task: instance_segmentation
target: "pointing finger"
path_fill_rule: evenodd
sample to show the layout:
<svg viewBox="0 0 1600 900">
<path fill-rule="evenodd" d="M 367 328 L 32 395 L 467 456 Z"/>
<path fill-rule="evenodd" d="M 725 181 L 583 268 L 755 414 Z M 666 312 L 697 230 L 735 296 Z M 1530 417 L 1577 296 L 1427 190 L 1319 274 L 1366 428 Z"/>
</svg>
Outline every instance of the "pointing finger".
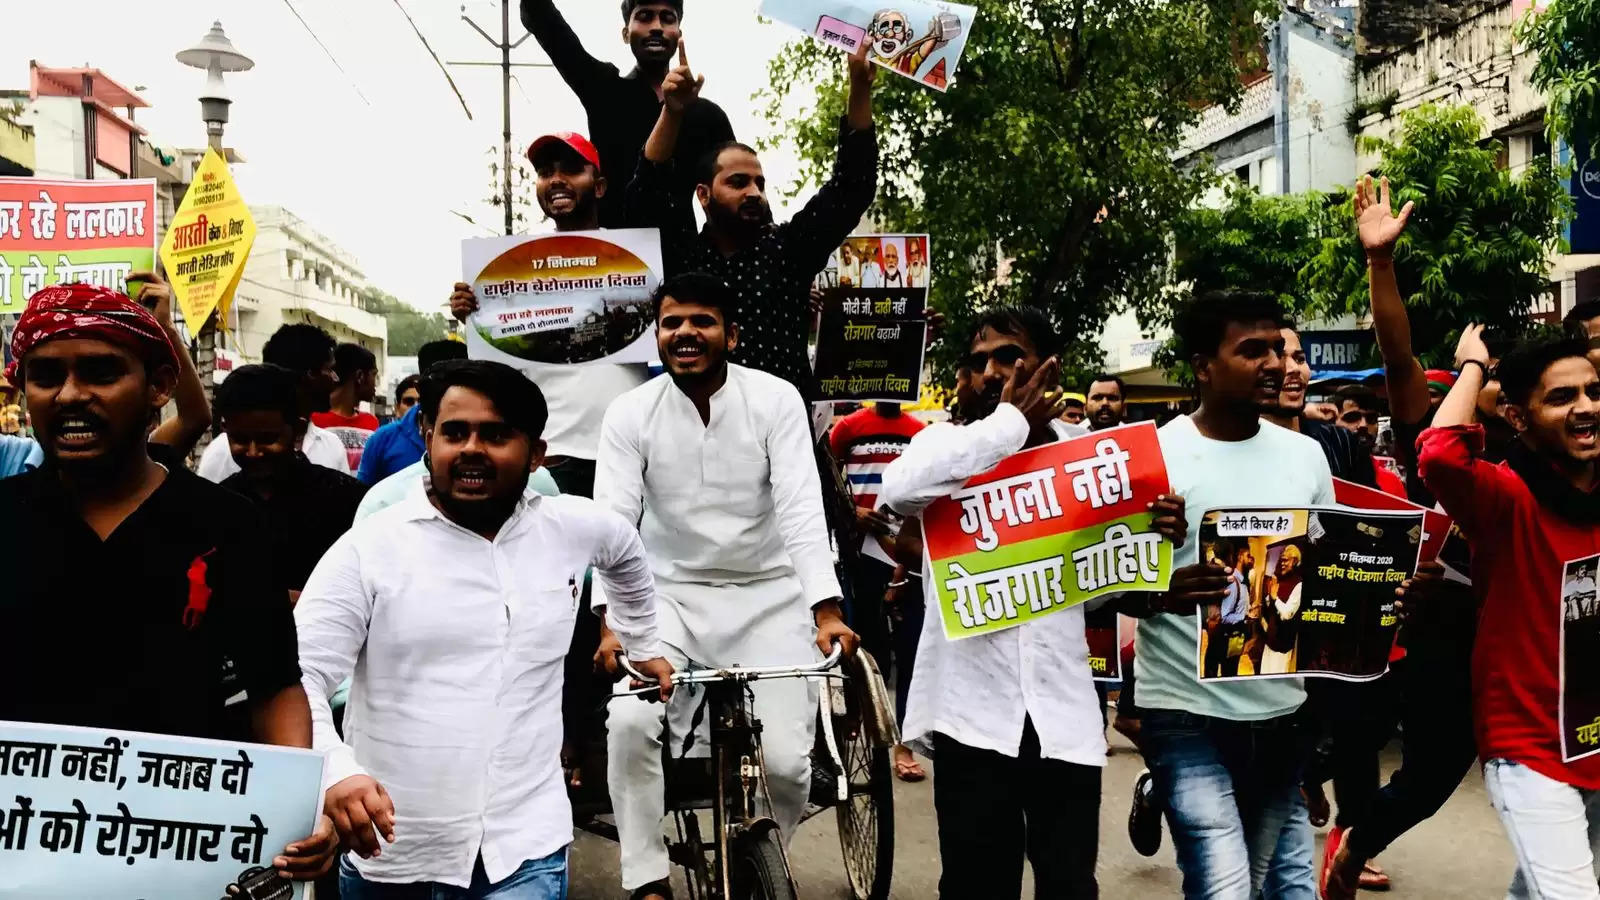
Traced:
<svg viewBox="0 0 1600 900">
<path fill-rule="evenodd" d="M 689 64 L 687 59 L 686 46 L 686 42 L 680 38 L 678 49 L 678 59 L 680 67 L 687 68 Z"/>
</svg>

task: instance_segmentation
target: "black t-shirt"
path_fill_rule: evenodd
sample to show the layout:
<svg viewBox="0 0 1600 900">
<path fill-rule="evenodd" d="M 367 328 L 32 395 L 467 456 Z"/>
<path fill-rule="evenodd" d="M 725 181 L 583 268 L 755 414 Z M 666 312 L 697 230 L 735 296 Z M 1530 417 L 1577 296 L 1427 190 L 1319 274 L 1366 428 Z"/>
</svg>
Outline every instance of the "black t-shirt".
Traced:
<svg viewBox="0 0 1600 900">
<path fill-rule="evenodd" d="M 50 465 L 0 482 L 0 540 L 17 561 L 0 598 L 0 719 L 131 730 L 195 737 L 229 737 L 223 713 L 226 700 L 244 690 L 251 701 L 265 700 L 300 681 L 296 636 L 288 598 L 275 584 L 267 542 L 257 512 L 247 500 L 191 473 L 153 444 L 150 452 L 170 470 L 162 484 L 103 542 L 75 511 Z"/>
<path fill-rule="evenodd" d="M 351 476 L 310 462 L 301 454 L 286 471 L 269 499 L 263 500 L 251 494 L 245 474 L 237 473 L 222 482 L 222 486 L 240 494 L 254 503 L 261 512 L 270 542 L 277 586 L 286 591 L 303 589 L 316 565 L 335 541 L 350 529 L 367 486 Z"/>
<path fill-rule="evenodd" d="M 660 115 L 662 104 L 651 84 L 635 72 L 623 76 L 615 66 L 594 58 L 586 49 L 551 0 L 522 0 L 521 11 L 522 20 L 586 110 L 590 140 L 600 155 L 602 171 L 608 182 L 608 192 L 599 202 L 601 228 L 630 227 L 625 212 L 626 188 L 635 171 L 644 146 Z M 687 195 L 694 193 L 694 173 L 700 159 L 712 148 L 735 139 L 725 111 L 704 97 L 687 109 L 674 155 L 677 196 L 684 200 L 680 213 L 693 218 Z"/>
<path fill-rule="evenodd" d="M 1317 441 L 1323 450 L 1333 477 L 1374 488 L 1378 487 L 1375 467 L 1371 452 L 1362 446 L 1351 432 L 1334 425 L 1301 419 L 1301 433 Z"/>
</svg>

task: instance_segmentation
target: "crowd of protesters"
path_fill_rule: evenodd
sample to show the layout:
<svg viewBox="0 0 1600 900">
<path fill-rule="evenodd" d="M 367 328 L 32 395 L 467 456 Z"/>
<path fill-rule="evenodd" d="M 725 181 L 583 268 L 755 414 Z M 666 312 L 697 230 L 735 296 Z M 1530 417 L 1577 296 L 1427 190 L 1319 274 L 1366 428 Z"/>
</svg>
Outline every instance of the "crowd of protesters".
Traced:
<svg viewBox="0 0 1600 900">
<path fill-rule="evenodd" d="M 307 324 L 286 325 L 207 400 L 158 276 L 141 273 L 137 297 L 76 283 L 35 293 L 13 332 L 11 380 L 26 401 L 0 439 L 0 530 L 21 563 L 0 603 L 0 718 L 316 748 L 329 759 L 319 826 L 276 853 L 273 868 L 349 900 L 435 896 L 529 900 L 566 896 L 573 788 L 603 778 L 620 834 L 621 892 L 639 900 L 672 897 L 663 816 L 662 729 L 693 708 L 670 696 L 673 671 L 751 661 L 803 664 L 883 632 L 903 740 L 891 757 L 896 778 L 932 782 L 945 899 L 1020 898 L 1026 859 L 1039 898 L 1125 896 L 1096 877 L 1107 724 L 1130 738 L 1144 757 L 1128 831 L 1148 856 L 1169 833 L 1187 898 L 1347 898 L 1391 883 L 1376 857 L 1447 801 L 1477 759 L 1517 860 L 1509 897 L 1599 899 L 1600 755 L 1568 759 L 1558 723 L 1563 565 L 1600 553 L 1600 304 L 1579 305 L 1562 335 L 1497 346 L 1466 322 L 1450 372 L 1418 362 L 1392 255 L 1413 210 L 1392 210 L 1388 182 L 1358 184 L 1353 220 L 1366 254 L 1381 378 L 1315 403 L 1302 339 L 1275 299 L 1238 290 L 1193 297 L 1174 320 L 1175 343 L 1193 372 L 1197 404 L 1158 429 L 1172 491 L 1150 504 L 1155 526 L 1174 554 L 1170 591 L 1118 595 L 1011 630 L 950 641 L 937 614 L 918 515 L 1012 453 L 1125 424 L 1130 387 L 1109 373 L 1068 391 L 1059 370 L 1066 335 L 1039 309 L 1010 305 L 978 310 L 971 331 L 940 336 L 960 345 L 950 420 L 928 425 L 894 402 L 861 407 L 815 441 L 807 338 L 815 277 L 867 212 L 877 188 L 872 65 L 861 51 L 848 59 L 836 165 L 825 185 L 785 224 L 772 221 L 760 159 L 702 92 L 681 37 L 682 0 L 623 0 L 623 33 L 637 64 L 627 75 L 593 58 L 551 0 L 521 0 L 522 19 L 587 110 L 589 134 L 549 134 L 529 146 L 538 203 L 557 232 L 643 226 L 660 230 L 666 274 L 652 301 L 662 376 L 641 365 L 504 367 L 443 339 L 418 352 L 420 372 L 396 386 L 393 422 L 374 417 L 378 359 Z M 1388 672 L 1376 681 L 1201 681 L 1240 663 L 1223 649 L 1197 660 L 1196 628 L 1235 629 L 1258 671 L 1272 667 L 1231 561 L 1203 560 L 1196 535 L 1208 509 L 1333 505 L 1338 478 L 1447 512 L 1472 547 L 1465 579 L 1427 562 L 1400 589 L 1404 620 Z M 771 815 L 789 839 L 806 802 L 816 708 L 802 681 L 756 685 Z M 1118 615 L 1138 620 L 1113 722 L 1087 658 L 1086 627 L 1115 627 Z M 612 705 L 604 770 L 592 766 L 596 697 L 617 675 L 619 654 L 660 685 L 661 704 Z M 830 524 L 825 478 L 846 485 L 855 509 Z M 455 284 L 448 302 L 463 323 L 479 308 L 471 284 Z M 1398 737 L 1402 765 L 1384 782 L 1378 753 Z M 1216 622 L 1195 622 L 1205 604 L 1226 604 Z M 1335 822 L 1318 860 L 1314 827 Z"/>
</svg>

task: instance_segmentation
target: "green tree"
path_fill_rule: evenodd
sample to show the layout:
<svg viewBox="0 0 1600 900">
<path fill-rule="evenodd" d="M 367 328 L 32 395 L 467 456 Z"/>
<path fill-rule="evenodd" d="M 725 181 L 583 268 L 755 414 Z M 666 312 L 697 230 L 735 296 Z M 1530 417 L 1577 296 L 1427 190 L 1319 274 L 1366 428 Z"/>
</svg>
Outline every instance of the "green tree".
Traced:
<svg viewBox="0 0 1600 900">
<path fill-rule="evenodd" d="M 951 317 L 947 333 L 964 338 L 973 311 L 999 301 L 1027 302 L 1049 311 L 1071 344 L 1063 369 L 1078 373 L 1102 362 L 1091 340 L 1110 313 L 1158 295 L 1162 286 L 1170 221 L 1198 198 L 1213 176 L 1172 165 L 1183 132 L 1208 104 L 1236 104 L 1242 92 L 1240 70 L 1260 66 L 1261 18 L 1277 14 L 1273 0 L 977 0 L 978 11 L 959 70 L 945 94 L 887 72 L 880 74 L 874 103 L 881 153 L 879 198 L 872 215 L 882 230 L 932 233 L 933 305 Z M 844 91 L 839 54 L 808 39 L 796 39 L 770 63 L 767 118 L 786 133 L 803 162 L 802 180 L 820 180 L 832 165 Z M 965 346 L 958 338 L 940 349 L 946 363 Z M 792 112 L 815 85 L 815 102 L 797 117 Z M 1000 277 L 1005 260 L 1011 260 L 1010 278 Z"/>
<path fill-rule="evenodd" d="M 1507 335 L 1525 334 L 1532 326 L 1528 315 L 1535 299 L 1548 290 L 1549 257 L 1563 250 L 1562 226 L 1572 213 L 1571 200 L 1548 160 L 1536 159 L 1518 175 L 1497 165 L 1502 148 L 1497 141 L 1482 141 L 1483 121 L 1471 107 L 1427 105 L 1404 114 L 1396 141 L 1360 138 L 1361 150 L 1383 157 L 1374 174 L 1388 177 L 1394 189 L 1394 208 L 1413 201 L 1417 207 L 1395 251 L 1396 276 L 1410 313 L 1414 346 L 1425 362 L 1446 363 L 1463 324 L 1476 321 Z M 1307 309 L 1321 314 L 1367 313 L 1369 306 L 1365 257 L 1355 233 L 1353 215 L 1347 205 L 1340 213 L 1345 224 L 1326 237 L 1301 274 L 1308 290 Z"/>
<path fill-rule="evenodd" d="M 449 333 L 448 321 L 444 315 L 437 313 L 426 313 L 382 291 L 375 291 L 368 299 L 369 309 L 385 318 L 388 326 L 388 338 L 387 351 L 391 356 L 413 356 L 424 343 L 444 338 Z"/>
<path fill-rule="evenodd" d="M 1537 58 L 1530 83 L 1547 97 L 1546 120 L 1550 136 L 1575 141 L 1579 125 L 1587 125 L 1593 153 L 1600 156 L 1600 0 L 1555 0 L 1543 12 L 1532 11 L 1518 26 L 1517 36 Z"/>
</svg>

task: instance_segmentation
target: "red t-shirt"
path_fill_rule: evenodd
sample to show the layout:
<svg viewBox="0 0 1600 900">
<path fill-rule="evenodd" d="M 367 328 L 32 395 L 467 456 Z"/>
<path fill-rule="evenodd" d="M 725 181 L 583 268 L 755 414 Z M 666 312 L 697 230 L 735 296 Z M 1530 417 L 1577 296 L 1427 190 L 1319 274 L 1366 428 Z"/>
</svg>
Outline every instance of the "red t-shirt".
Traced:
<svg viewBox="0 0 1600 900">
<path fill-rule="evenodd" d="M 926 426 L 923 422 L 904 412 L 892 417 L 879 414 L 875 407 L 868 406 L 841 419 L 833 428 L 829 438 L 833 458 L 842 465 L 852 493 L 858 505 L 868 509 L 876 509 L 883 469 L 901 455 L 913 436 Z"/>
<path fill-rule="evenodd" d="M 345 447 L 352 473 L 358 471 L 365 443 L 380 426 L 378 419 L 372 414 L 358 411 L 355 415 L 347 417 L 335 412 L 312 412 L 311 419 L 313 424 L 336 435 Z"/>
<path fill-rule="evenodd" d="M 1600 527 L 1565 520 L 1540 505 L 1522 479 L 1506 464 L 1492 465 L 1479 458 L 1485 443 L 1481 426 L 1430 429 L 1419 436 L 1419 476 L 1471 540 L 1473 589 L 1480 605 L 1472 672 L 1475 727 L 1480 757 L 1510 759 L 1555 780 L 1584 789 L 1600 789 L 1600 753 L 1564 763 L 1560 720 L 1563 589 L 1566 563 L 1600 554 Z"/>
</svg>

